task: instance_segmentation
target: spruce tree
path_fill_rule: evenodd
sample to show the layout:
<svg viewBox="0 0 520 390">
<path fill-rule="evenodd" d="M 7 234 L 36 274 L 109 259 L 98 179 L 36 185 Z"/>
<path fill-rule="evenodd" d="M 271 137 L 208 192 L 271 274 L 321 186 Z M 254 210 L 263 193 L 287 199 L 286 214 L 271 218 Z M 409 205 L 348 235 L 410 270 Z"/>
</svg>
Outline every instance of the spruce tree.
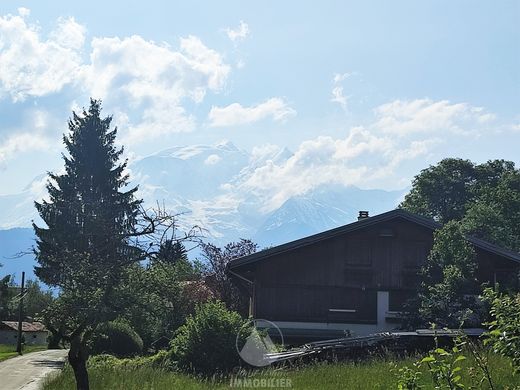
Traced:
<svg viewBox="0 0 520 390">
<path fill-rule="evenodd" d="M 97 325 L 111 319 L 117 311 L 117 291 L 127 266 L 139 260 L 142 251 L 130 242 L 134 234 L 141 202 L 135 198 L 136 187 L 128 189 L 128 176 L 125 172 L 126 162 L 119 162 L 124 149 L 115 147 L 117 128 L 110 130 L 111 117 L 100 118 L 101 101 L 91 100 L 89 109 L 80 115 L 74 113 L 69 122 L 69 133 L 64 135 L 63 140 L 68 154 L 63 156 L 65 171 L 61 174 L 50 173 L 47 187 L 49 199 L 35 205 L 46 226 L 40 227 L 33 224 L 37 239 L 35 253 L 38 264 L 34 272 L 46 284 L 60 288 L 60 296 L 48 313 L 50 326 L 53 321 L 62 329 L 64 338 L 70 342 L 69 362 L 74 370 L 78 389 L 89 389 L 86 362 L 88 356 L 87 341 Z"/>
</svg>

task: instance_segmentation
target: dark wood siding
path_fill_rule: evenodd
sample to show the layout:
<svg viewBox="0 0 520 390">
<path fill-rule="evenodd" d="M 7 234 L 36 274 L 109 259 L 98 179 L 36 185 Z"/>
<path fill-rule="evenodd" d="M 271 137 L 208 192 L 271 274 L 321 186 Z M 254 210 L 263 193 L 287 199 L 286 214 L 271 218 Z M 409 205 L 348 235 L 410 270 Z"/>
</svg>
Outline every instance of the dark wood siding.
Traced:
<svg viewBox="0 0 520 390">
<path fill-rule="evenodd" d="M 372 323 L 377 320 L 377 290 L 413 290 L 418 279 L 417 274 L 420 267 L 425 260 L 432 244 L 432 234 L 430 230 L 407 221 L 398 219 L 393 221 L 322 241 L 314 244 L 276 255 L 266 261 L 258 263 L 254 272 L 255 278 L 255 317 L 285 321 L 365 322 Z M 330 309 L 350 309 L 356 312 L 331 312 Z"/>
<path fill-rule="evenodd" d="M 254 279 L 254 317 L 271 320 L 288 321 L 374 323 L 377 319 L 377 291 L 389 291 L 389 310 L 402 312 L 404 302 L 416 293 L 419 280 L 419 270 L 426 260 L 434 239 L 432 230 L 404 219 L 396 219 L 334 237 L 272 256 L 251 266 L 249 276 Z M 477 279 L 483 281 L 509 280 L 518 272 L 519 264 L 477 249 Z M 331 309 L 352 310 L 352 312 L 342 311 L 331 311 Z"/>
<path fill-rule="evenodd" d="M 377 292 L 373 290 L 365 290 L 333 286 L 309 286 L 287 285 L 261 285 L 256 291 L 257 306 L 255 315 L 257 318 L 274 319 L 281 321 L 333 322 L 348 322 L 375 323 L 377 319 Z"/>
</svg>

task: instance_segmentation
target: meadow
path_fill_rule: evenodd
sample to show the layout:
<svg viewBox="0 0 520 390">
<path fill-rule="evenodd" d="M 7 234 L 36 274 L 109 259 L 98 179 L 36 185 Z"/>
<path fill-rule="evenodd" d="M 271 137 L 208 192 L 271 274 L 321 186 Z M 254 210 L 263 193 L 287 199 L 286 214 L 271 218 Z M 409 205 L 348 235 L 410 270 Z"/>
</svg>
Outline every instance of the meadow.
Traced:
<svg viewBox="0 0 520 390">
<path fill-rule="evenodd" d="M 10 345 L 0 344 L 0 362 L 13 357 L 17 356 L 18 354 L 16 351 L 16 345 Z M 24 346 L 23 349 L 23 354 L 27 353 L 44 350 L 47 349 L 47 346 Z"/>
<path fill-rule="evenodd" d="M 227 376 L 216 376 L 206 379 L 175 372 L 147 367 L 103 366 L 89 368 L 91 389 L 96 390 L 108 389 L 119 390 L 165 390 L 180 388 L 188 390 L 203 389 L 256 388 L 276 388 L 337 390 L 338 389 L 397 389 L 397 378 L 396 369 L 411 364 L 417 360 L 416 358 L 399 359 L 395 358 L 376 358 L 361 362 L 319 362 L 289 367 L 272 367 L 265 369 L 239 373 Z M 509 361 L 499 355 L 490 355 L 489 365 L 495 389 L 520 389 L 520 375 L 514 376 Z M 47 379 L 42 390 L 68 390 L 75 387 L 74 377 L 71 368 L 66 366 L 62 373 Z M 476 372 L 468 369 L 474 362 L 469 357 L 463 366 L 462 375 L 465 388 L 489 389 L 486 384 L 479 384 L 480 378 Z M 434 385 L 425 368 L 421 377 L 421 383 L 427 389 L 433 389 Z"/>
</svg>

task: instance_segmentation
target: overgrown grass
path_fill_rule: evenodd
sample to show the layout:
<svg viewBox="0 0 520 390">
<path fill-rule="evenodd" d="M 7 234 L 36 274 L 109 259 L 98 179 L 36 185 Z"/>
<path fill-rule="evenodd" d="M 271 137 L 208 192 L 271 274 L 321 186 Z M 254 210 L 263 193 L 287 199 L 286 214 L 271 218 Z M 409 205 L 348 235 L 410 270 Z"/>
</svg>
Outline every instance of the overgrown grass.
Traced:
<svg viewBox="0 0 520 390">
<path fill-rule="evenodd" d="M 16 345 L 8 345 L 0 344 L 0 362 L 13 357 L 17 356 L 18 354 L 16 351 Z M 28 353 L 38 351 L 45 350 L 48 348 L 45 346 L 36 346 L 30 345 L 28 346 L 23 346 L 23 353 Z"/>
<path fill-rule="evenodd" d="M 297 367 L 275 368 L 245 372 L 229 376 L 220 376 L 208 379 L 197 378 L 180 373 L 146 367 L 137 368 L 129 366 L 119 365 L 114 367 L 104 366 L 91 367 L 89 371 L 92 390 L 112 389 L 117 390 L 167 390 L 175 388 L 189 389 L 229 389 L 232 382 L 236 379 L 271 380 L 271 389 L 273 381 L 294 389 L 397 389 L 397 379 L 394 368 L 409 365 L 416 361 L 415 357 L 406 359 L 375 359 L 358 363 L 349 362 L 323 363 L 309 364 Z M 494 383 L 497 389 L 512 389 L 516 386 L 520 386 L 520 376 L 514 377 L 508 360 L 496 355 L 492 355 L 489 364 Z M 68 390 L 74 388 L 74 377 L 70 367 L 66 367 L 63 372 L 54 377 L 47 380 L 44 386 L 43 390 Z M 478 385 L 477 379 L 472 379 L 469 370 L 463 370 L 464 383 L 467 387 L 471 385 L 484 389 L 488 387 Z M 429 375 L 424 371 L 422 378 L 422 384 L 426 385 L 428 389 L 434 388 Z M 466 368 L 472 365 L 472 358 L 463 363 Z M 260 382 L 256 381 L 256 387 L 262 387 Z"/>
</svg>

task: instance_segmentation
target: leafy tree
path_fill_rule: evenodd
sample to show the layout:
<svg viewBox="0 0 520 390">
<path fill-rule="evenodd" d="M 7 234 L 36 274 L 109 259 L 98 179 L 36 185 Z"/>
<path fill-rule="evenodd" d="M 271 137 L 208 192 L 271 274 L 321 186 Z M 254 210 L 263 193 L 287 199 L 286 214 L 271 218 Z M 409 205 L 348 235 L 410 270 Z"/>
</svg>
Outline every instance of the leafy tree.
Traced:
<svg viewBox="0 0 520 390">
<path fill-rule="evenodd" d="M 182 243 L 173 239 L 168 239 L 161 243 L 157 252 L 145 266 L 134 265 L 128 273 L 128 279 L 123 290 L 127 300 L 133 299 L 133 304 L 126 307 L 119 316 L 130 324 L 139 334 L 143 340 L 145 348 L 149 348 L 152 342 L 163 336 L 170 339 L 177 328 L 184 323 L 186 317 L 194 311 L 195 304 L 211 297 L 207 294 L 200 297 L 194 296 L 188 290 L 193 285 L 203 285 L 201 270 L 187 259 L 187 251 Z"/>
<path fill-rule="evenodd" d="M 227 271 L 227 266 L 230 261 L 236 258 L 242 257 L 256 252 L 258 245 L 250 240 L 246 239 L 241 239 L 237 242 L 232 242 L 227 244 L 224 248 L 220 248 L 212 244 L 202 244 L 202 255 L 206 263 L 205 273 L 214 280 L 215 289 L 219 295 L 219 299 L 223 301 L 230 310 L 234 310 L 246 316 L 248 312 L 248 301 L 245 294 L 241 293 L 230 277 Z"/>
<path fill-rule="evenodd" d="M 481 321 L 479 307 L 473 294 L 480 292 L 475 276 L 476 267 L 474 250 L 466 239 L 460 223 L 455 221 L 451 221 L 434 233 L 434 244 L 427 261 L 422 270 L 422 283 L 418 297 L 418 310 L 419 320 L 423 324 L 434 323 L 442 327 L 457 328 L 463 324 L 468 325 L 479 325 Z"/>
<path fill-rule="evenodd" d="M 411 189 L 400 206 L 409 211 L 432 218 L 442 223 L 452 220 L 461 220 L 472 205 L 483 197 L 489 199 L 499 195 L 494 189 L 501 183 L 507 187 L 508 180 L 507 178 L 519 174 L 513 162 L 502 160 L 493 160 L 477 165 L 468 160 L 449 158 L 440 161 L 437 165 L 424 169 L 414 178 Z M 494 201 L 505 201 L 505 198 L 501 197 Z M 514 186 L 509 185 L 508 189 L 512 190 Z"/>
<path fill-rule="evenodd" d="M 413 179 L 411 191 L 407 194 L 400 206 L 401 207 L 411 212 L 430 217 L 443 223 L 453 219 L 459 220 L 464 216 L 467 205 L 474 197 L 474 193 L 473 189 L 476 175 L 474 164 L 468 160 L 449 158 L 441 161 L 436 165 L 423 170 Z"/>
<path fill-rule="evenodd" d="M 0 279 L 0 320 L 5 320 L 9 319 L 11 313 L 10 311 L 10 307 L 9 303 L 11 298 L 9 288 L 11 278 L 10 274 Z"/>
<path fill-rule="evenodd" d="M 493 183 L 493 185 L 486 186 L 481 189 L 479 199 L 471 204 L 463 220 L 463 222 L 466 232 L 472 235 L 492 242 L 503 247 L 520 252 L 520 171 L 508 171 Z"/>
<path fill-rule="evenodd" d="M 128 176 L 125 172 L 127 162 L 119 162 L 124 149 L 115 147 L 117 128 L 110 130 L 111 117 L 100 118 L 101 101 L 91 100 L 90 107 L 78 116 L 75 112 L 69 122 L 69 133 L 62 138 L 68 153 L 63 156 L 65 170 L 63 174 L 50 173 L 47 188 L 50 200 L 36 203 L 36 208 L 47 227 L 33 225 L 37 238 L 36 257 L 38 265 L 35 269 L 37 276 L 48 285 L 59 287 L 62 294 L 44 314 L 46 323 L 53 333 L 59 334 L 70 343 L 69 362 L 74 372 L 78 389 L 88 389 L 89 385 L 86 364 L 88 353 L 87 343 L 97 325 L 115 319 L 133 300 L 124 293 L 124 286 L 129 281 L 131 268 L 157 251 L 158 237 L 167 237 L 166 232 L 174 227 L 174 218 L 161 211 L 147 212 L 141 208 L 141 201 L 135 198 L 136 187 L 128 189 Z"/>
<path fill-rule="evenodd" d="M 44 291 L 36 280 L 28 280 L 26 284 L 26 293 L 24 297 L 24 314 L 26 317 L 35 318 L 39 319 L 44 310 L 52 304 L 54 298 L 52 293 L 50 290 Z"/>
</svg>

